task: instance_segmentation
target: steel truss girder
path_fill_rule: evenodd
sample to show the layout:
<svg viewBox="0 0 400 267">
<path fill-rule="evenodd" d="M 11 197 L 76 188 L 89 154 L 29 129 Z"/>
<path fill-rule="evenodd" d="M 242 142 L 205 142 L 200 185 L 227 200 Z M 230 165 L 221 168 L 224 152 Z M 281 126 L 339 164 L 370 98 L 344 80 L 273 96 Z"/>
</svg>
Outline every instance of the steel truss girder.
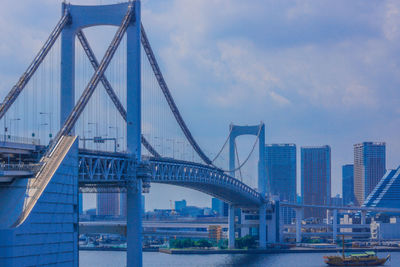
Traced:
<svg viewBox="0 0 400 267">
<path fill-rule="evenodd" d="M 110 156 L 80 153 L 79 158 L 79 184 L 82 192 L 123 192 L 128 184 L 136 181 L 140 178 L 143 182 L 143 190 L 146 190 L 145 185 L 151 182 L 169 184 L 191 188 L 219 198 L 240 207 L 252 207 L 260 205 L 263 201 L 260 194 L 254 189 L 235 178 L 230 176 L 215 168 L 206 165 L 189 162 L 170 159 L 156 158 L 150 158 L 137 165 L 131 158 L 120 155 Z"/>
<path fill-rule="evenodd" d="M 252 206 L 259 205 L 263 201 L 260 194 L 255 190 L 235 178 L 228 175 L 215 168 L 205 165 L 182 161 L 163 159 L 150 159 L 149 161 L 151 172 L 151 182 L 179 185 L 201 191 L 219 198 L 229 203 L 241 206 Z"/>
<path fill-rule="evenodd" d="M 79 182 L 87 184 L 107 184 L 114 185 L 119 184 L 121 185 L 127 181 L 132 180 L 132 172 L 135 168 L 135 164 L 133 160 L 127 157 L 111 157 L 107 156 L 87 155 L 79 155 Z"/>
</svg>

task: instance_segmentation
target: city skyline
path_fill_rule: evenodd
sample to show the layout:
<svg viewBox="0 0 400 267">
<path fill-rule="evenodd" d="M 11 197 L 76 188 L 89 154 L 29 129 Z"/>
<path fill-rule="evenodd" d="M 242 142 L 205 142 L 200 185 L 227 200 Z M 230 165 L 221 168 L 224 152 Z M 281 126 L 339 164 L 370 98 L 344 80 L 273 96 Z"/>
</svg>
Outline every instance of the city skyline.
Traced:
<svg viewBox="0 0 400 267">
<path fill-rule="evenodd" d="M 400 123 L 399 119 L 396 57 L 398 50 L 397 42 L 400 37 L 400 19 L 390 10 L 400 8 L 397 1 L 387 1 L 377 4 L 373 3 L 340 1 L 326 4 L 318 3 L 275 3 L 255 0 L 251 6 L 241 2 L 231 5 L 225 1 L 210 2 L 194 1 L 187 3 L 176 1 L 143 1 L 143 22 L 152 41 L 161 65 L 168 66 L 164 74 L 170 85 L 177 104 L 189 120 L 196 122 L 206 121 L 213 132 L 207 131 L 203 124 L 193 124 L 191 129 L 201 143 L 208 145 L 207 150 L 214 153 L 224 141 L 228 132 L 229 123 L 246 124 L 256 123 L 262 120 L 266 123 L 266 143 L 294 143 L 298 146 L 329 144 L 332 148 L 332 196 L 341 192 L 341 166 L 352 161 L 352 145 L 364 141 L 385 141 L 387 145 L 387 169 L 398 167 L 400 146 L 397 135 Z M 42 0 L 18 4 L 10 0 L 5 0 L 0 14 L 2 19 L 0 36 L 15 36 L 15 32 L 22 32 L 25 38 L 4 38 L 0 52 L 1 98 L 12 87 L 47 37 L 54 24 L 59 18 L 60 1 L 48 1 Z M 210 198 L 204 194 L 185 189 L 167 187 L 175 193 L 177 199 L 186 199 L 201 206 L 210 202 Z M 146 196 L 149 207 L 168 207 L 170 196 L 160 196 L 166 186 L 153 185 L 150 194 Z M 95 0 L 81 0 L 80 4 L 100 4 Z M 243 26 L 243 22 L 251 26 L 251 31 Z M 104 0 L 102 4 L 118 2 Z M 221 16 L 220 10 L 227 10 Z M 206 82 L 202 77 L 209 77 Z"/>
</svg>

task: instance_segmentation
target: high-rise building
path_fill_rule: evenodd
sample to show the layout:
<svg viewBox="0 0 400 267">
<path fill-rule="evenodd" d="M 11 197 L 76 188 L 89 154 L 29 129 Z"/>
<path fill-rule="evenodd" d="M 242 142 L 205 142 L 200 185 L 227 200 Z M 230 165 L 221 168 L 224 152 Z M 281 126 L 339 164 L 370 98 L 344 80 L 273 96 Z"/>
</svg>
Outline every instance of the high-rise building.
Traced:
<svg viewBox="0 0 400 267">
<path fill-rule="evenodd" d="M 350 205 L 354 204 L 354 165 L 352 164 L 347 164 L 342 166 L 342 187 L 343 205 Z"/>
<path fill-rule="evenodd" d="M 373 207 L 394 208 L 398 208 L 400 205 L 400 166 L 395 170 L 388 170 L 372 191 L 366 199 L 363 204 L 364 207 Z"/>
<path fill-rule="evenodd" d="M 267 191 L 269 194 L 279 196 L 280 201 L 286 201 L 296 203 L 296 144 L 267 144 L 265 147 L 265 157 L 266 175 Z M 295 217 L 295 213 L 293 209 L 286 207 L 281 207 L 281 218 L 285 224 L 291 223 L 292 219 Z"/>
<path fill-rule="evenodd" d="M 120 208 L 119 210 L 120 204 L 119 206 L 120 202 L 119 194 L 117 193 L 98 193 L 97 196 L 97 215 L 106 216 L 119 216 L 120 214 Z"/>
<path fill-rule="evenodd" d="M 301 190 L 303 202 L 304 204 L 315 205 L 329 205 L 331 197 L 331 147 L 327 145 L 326 146 L 312 147 L 301 147 Z M 324 209 L 312 208 L 304 208 L 304 217 L 308 218 L 312 217 L 317 218 L 323 218 L 327 215 Z"/>
<path fill-rule="evenodd" d="M 175 201 L 175 210 L 179 212 L 180 211 L 181 211 L 185 208 L 186 208 L 187 205 L 186 200 L 182 199 L 184 200 L 179 201 Z"/>
<path fill-rule="evenodd" d="M 228 204 L 217 198 L 212 198 L 212 211 L 218 216 L 228 216 L 228 208 L 229 208 Z"/>
<path fill-rule="evenodd" d="M 362 205 L 367 196 L 368 196 L 375 187 L 386 172 L 386 150 L 385 143 L 381 142 L 365 142 L 354 145 L 354 192 L 356 205 Z"/>
</svg>

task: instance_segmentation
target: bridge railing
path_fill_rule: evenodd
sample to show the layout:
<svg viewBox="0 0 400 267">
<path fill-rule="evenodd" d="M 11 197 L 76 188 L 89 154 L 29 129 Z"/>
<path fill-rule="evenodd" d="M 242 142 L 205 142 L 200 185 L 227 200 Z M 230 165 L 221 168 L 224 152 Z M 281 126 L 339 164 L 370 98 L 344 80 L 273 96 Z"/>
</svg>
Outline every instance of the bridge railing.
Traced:
<svg viewBox="0 0 400 267">
<path fill-rule="evenodd" d="M 0 170 L 5 171 L 28 171 L 34 173 L 38 172 L 40 169 L 42 165 L 41 163 L 33 164 L 9 164 L 1 163 L 0 166 Z"/>
<path fill-rule="evenodd" d="M 5 134 L 6 135 L 0 135 L 0 142 L 4 142 L 17 143 L 25 144 L 40 145 L 40 140 L 35 138 L 22 137 L 18 136 L 14 136 Z"/>
</svg>

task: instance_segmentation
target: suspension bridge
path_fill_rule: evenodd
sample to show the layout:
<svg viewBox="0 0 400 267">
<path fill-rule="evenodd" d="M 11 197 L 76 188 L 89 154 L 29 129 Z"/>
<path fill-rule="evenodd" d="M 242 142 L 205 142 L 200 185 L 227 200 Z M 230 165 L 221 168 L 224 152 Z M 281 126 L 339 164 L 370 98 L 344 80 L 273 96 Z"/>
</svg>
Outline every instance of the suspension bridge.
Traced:
<svg viewBox="0 0 400 267">
<path fill-rule="evenodd" d="M 78 266 L 78 192 L 127 192 L 127 266 L 142 266 L 142 223 L 141 219 L 142 193 L 149 192 L 151 183 L 167 184 L 189 188 L 200 191 L 229 203 L 229 247 L 234 248 L 235 230 L 235 208 L 241 208 L 259 213 L 259 246 L 264 249 L 267 241 L 266 212 L 272 209 L 270 203 L 265 197 L 265 169 L 264 162 L 265 128 L 263 123 L 253 126 L 241 126 L 231 125 L 227 140 L 213 158 L 203 149 L 190 130 L 179 109 L 165 80 L 141 20 L 140 0 L 110 5 L 82 6 L 63 3 L 61 18 L 47 40 L 25 72 L 5 97 L 0 107 L 0 118 L 5 126 L 0 146 L 2 164 L 0 168 L 0 247 L 5 253 L 0 253 L 0 263 L 13 266 L 56 264 Z M 97 26 L 112 26 L 117 29 L 101 60 L 98 59 L 88 37 Z M 256 186 L 245 184 L 241 171 L 259 144 L 258 178 Z M 252 135 L 257 138 L 244 162 L 240 162 L 235 139 L 242 135 Z M 224 164 L 223 153 L 228 153 L 228 168 Z M 235 178 L 237 172 L 242 179 Z"/>
</svg>

